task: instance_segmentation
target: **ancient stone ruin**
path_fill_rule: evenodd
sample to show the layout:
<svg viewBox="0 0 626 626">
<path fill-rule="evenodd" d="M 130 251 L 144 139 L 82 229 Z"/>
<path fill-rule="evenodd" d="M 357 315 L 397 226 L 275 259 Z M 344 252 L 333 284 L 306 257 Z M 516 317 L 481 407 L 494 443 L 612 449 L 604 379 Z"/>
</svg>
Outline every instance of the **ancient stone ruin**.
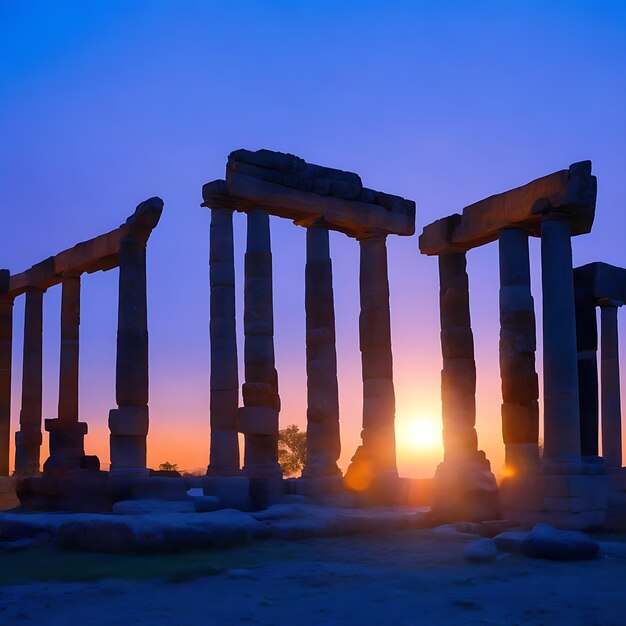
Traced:
<svg viewBox="0 0 626 626">
<path fill-rule="evenodd" d="M 206 476 L 199 483 L 214 507 L 261 508 L 291 493 L 318 501 L 329 496 L 357 493 L 359 505 L 405 504 L 411 500 L 396 468 L 395 411 L 386 244 L 388 235 L 412 236 L 415 231 L 415 202 L 364 187 L 358 174 L 308 164 L 296 156 L 268 151 L 239 150 L 229 155 L 225 178 L 203 185 L 203 206 L 210 209 L 210 458 Z M 541 520 L 563 528 L 617 527 L 626 523 L 626 475 L 622 466 L 620 401 L 616 311 L 626 297 L 626 270 L 599 263 L 572 269 L 571 237 L 590 233 L 595 213 L 596 180 L 587 161 L 478 202 L 426 226 L 419 239 L 420 253 L 439 258 L 442 370 L 441 384 L 444 457 L 434 476 L 431 518 L 435 521 L 507 519 L 526 526 Z M 9 476 L 11 344 L 12 306 L 15 296 L 26 295 L 23 393 L 14 472 L 22 507 L 29 509 L 110 510 L 123 501 L 146 497 L 185 501 L 190 484 L 180 477 L 165 477 L 147 468 L 148 392 L 145 245 L 162 212 L 163 202 L 154 197 L 139 205 L 135 213 L 118 229 L 67 250 L 20 274 L 0 273 L 0 475 Z M 286 218 L 307 229 L 305 282 L 307 401 L 307 460 L 301 478 L 284 481 L 278 461 L 279 377 L 275 367 L 270 216 Z M 120 290 L 116 381 L 117 406 L 109 414 L 111 470 L 103 473 L 96 458 L 84 454 L 86 426 L 77 415 L 80 275 L 120 267 Z M 500 258 L 500 365 L 502 385 L 502 429 L 506 460 L 506 473 L 499 486 L 478 440 L 476 429 L 476 372 L 465 255 L 472 249 L 497 240 Z M 330 229 L 357 240 L 360 248 L 360 343 L 363 383 L 362 441 L 343 477 L 337 463 L 341 451 Z M 62 284 L 61 359 L 58 418 L 46 421 L 51 454 L 40 473 L 42 300 L 45 289 Z M 529 237 L 541 238 L 543 341 L 543 455 L 539 445 L 539 387 L 535 364 L 535 309 L 530 287 Z M 244 295 L 244 370 L 240 393 L 236 335 L 233 212 L 247 214 Z M 601 412 L 598 397 L 596 306 L 601 307 Z M 602 421 L 602 458 L 598 454 L 599 414 Z M 245 435 L 244 457 L 240 455 L 238 433 Z M 195 511 L 210 506 L 196 498 Z"/>
</svg>

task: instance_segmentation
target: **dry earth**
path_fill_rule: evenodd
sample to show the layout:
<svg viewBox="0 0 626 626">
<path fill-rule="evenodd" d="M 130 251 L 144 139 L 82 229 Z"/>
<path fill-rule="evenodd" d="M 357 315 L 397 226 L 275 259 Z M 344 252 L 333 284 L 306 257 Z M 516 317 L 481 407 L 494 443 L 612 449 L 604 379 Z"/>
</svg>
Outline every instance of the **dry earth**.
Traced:
<svg viewBox="0 0 626 626">
<path fill-rule="evenodd" d="M 506 555 L 489 564 L 469 564 L 462 559 L 463 546 L 475 538 L 436 529 L 286 542 L 273 540 L 236 548 L 151 556 L 110 555 L 60 552 L 48 545 L 20 552 L 0 554 L 0 624 L 23 625 L 167 625 L 291 624 L 304 625 L 385 624 L 401 625 L 448 624 L 512 624 L 617 625 L 626 625 L 626 557 L 606 557 L 590 562 L 565 563 L 534 560 L 519 555 Z M 604 538 L 623 541 L 625 536 Z"/>
</svg>

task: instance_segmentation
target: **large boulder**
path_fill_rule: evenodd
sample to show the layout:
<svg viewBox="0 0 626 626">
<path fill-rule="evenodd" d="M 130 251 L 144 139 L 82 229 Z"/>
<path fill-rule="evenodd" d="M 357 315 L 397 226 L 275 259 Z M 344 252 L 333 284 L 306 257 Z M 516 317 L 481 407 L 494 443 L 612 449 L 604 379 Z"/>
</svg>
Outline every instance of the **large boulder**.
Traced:
<svg viewBox="0 0 626 626">
<path fill-rule="evenodd" d="M 542 559 L 566 561 L 595 559 L 599 554 L 599 544 L 582 532 L 556 529 L 546 524 L 536 524 L 522 544 L 522 552 L 528 556 Z"/>
</svg>

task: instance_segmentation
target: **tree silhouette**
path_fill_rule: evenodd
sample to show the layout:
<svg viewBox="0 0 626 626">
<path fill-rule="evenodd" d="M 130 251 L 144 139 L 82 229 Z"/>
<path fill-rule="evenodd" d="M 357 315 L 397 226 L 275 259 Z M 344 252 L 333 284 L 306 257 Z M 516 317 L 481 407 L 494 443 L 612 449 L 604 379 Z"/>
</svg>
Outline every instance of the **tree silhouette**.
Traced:
<svg viewBox="0 0 626 626">
<path fill-rule="evenodd" d="M 293 423 L 286 428 L 279 430 L 278 449 L 278 460 L 284 475 L 291 476 L 301 471 L 304 465 L 306 458 L 306 431 L 300 432 L 299 427 Z"/>
</svg>

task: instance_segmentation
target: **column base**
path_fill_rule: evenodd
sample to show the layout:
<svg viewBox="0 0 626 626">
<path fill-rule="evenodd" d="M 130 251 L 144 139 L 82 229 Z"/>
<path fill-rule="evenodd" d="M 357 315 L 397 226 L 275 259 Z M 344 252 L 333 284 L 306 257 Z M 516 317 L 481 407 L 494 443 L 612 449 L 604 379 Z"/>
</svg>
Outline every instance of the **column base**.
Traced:
<svg viewBox="0 0 626 626">
<path fill-rule="evenodd" d="M 43 440 L 41 431 L 20 430 L 15 433 L 15 474 L 19 476 L 33 476 L 40 474 L 40 450 Z"/>
<path fill-rule="evenodd" d="M 489 462 L 485 457 L 483 453 L 479 451 L 474 459 L 453 461 L 447 460 L 438 465 L 433 481 L 433 501 L 430 515 L 439 523 L 459 521 L 468 521 L 477 522 L 495 519 L 499 518 L 498 495 L 498 489 L 495 477 L 491 471 Z"/>
<path fill-rule="evenodd" d="M 19 506 L 20 502 L 16 493 L 16 481 L 15 477 L 3 476 L 0 479 L 0 511 L 10 510 Z"/>
<path fill-rule="evenodd" d="M 604 527 L 606 522 L 607 500 L 607 477 L 604 472 L 605 468 L 599 463 L 543 463 L 535 473 L 528 473 L 504 478 L 500 486 L 500 494 L 503 517 L 524 526 L 530 527 L 539 522 L 546 523 L 561 529 L 590 530 Z"/>
<path fill-rule="evenodd" d="M 291 494 L 304 496 L 315 499 L 322 499 L 331 496 L 335 496 L 344 492 L 343 479 L 340 472 L 333 476 L 314 476 L 306 477 L 304 476 L 290 480 L 289 491 Z"/>
<path fill-rule="evenodd" d="M 370 451 L 366 446 L 361 445 L 357 449 L 345 474 L 344 479 L 344 485 L 347 490 L 358 492 L 369 492 L 373 494 L 379 493 L 392 483 L 398 480 L 397 468 L 380 467 L 379 455 Z"/>
</svg>

